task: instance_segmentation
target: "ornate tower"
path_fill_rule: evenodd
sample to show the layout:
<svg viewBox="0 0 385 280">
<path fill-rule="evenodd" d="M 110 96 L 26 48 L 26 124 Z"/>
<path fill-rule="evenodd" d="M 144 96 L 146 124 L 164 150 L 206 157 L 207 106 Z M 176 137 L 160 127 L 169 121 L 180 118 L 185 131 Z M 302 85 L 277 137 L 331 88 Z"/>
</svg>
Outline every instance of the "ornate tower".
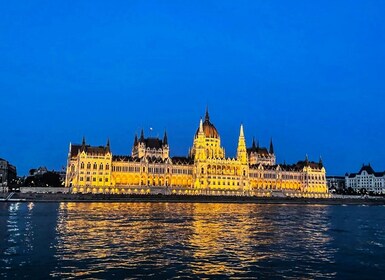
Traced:
<svg viewBox="0 0 385 280">
<path fill-rule="evenodd" d="M 165 130 L 163 139 L 162 144 L 162 159 L 164 160 L 168 158 L 169 158 L 169 149 L 167 133 Z"/>
<path fill-rule="evenodd" d="M 221 147 L 221 143 L 219 133 L 215 127 L 210 121 L 208 110 L 206 110 L 205 118 L 204 123 L 201 118 L 199 127 L 195 135 L 193 146 L 190 153 L 190 157 L 192 157 L 195 159 L 204 159 L 208 158 L 213 159 L 224 159 L 225 157 L 224 149 Z M 204 153 L 202 156 L 202 148 Z"/>
<path fill-rule="evenodd" d="M 190 156 L 194 158 L 195 161 L 200 160 L 205 160 L 207 157 L 205 149 L 205 137 L 206 139 L 203 129 L 203 122 L 201 118 L 200 120 L 199 127 L 197 133 L 196 133 L 193 145 Z"/>
<path fill-rule="evenodd" d="M 237 159 L 243 164 L 247 164 L 247 151 L 244 134 L 243 126 L 241 123 L 240 129 L 240 133 L 238 142 L 237 153 Z"/>
</svg>

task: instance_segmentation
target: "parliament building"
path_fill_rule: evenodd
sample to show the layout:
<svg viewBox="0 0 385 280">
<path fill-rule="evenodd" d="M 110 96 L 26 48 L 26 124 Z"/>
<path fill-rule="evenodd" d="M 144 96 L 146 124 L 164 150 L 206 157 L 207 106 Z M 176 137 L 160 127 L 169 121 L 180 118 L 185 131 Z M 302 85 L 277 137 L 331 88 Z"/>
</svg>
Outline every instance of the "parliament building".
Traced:
<svg viewBox="0 0 385 280">
<path fill-rule="evenodd" d="M 317 162 L 309 161 L 307 157 L 302 161 L 292 164 L 277 164 L 272 140 L 268 149 L 260 146 L 253 141 L 251 147 L 246 146 L 244 131 L 241 124 L 240 129 L 236 157 L 232 158 L 226 157 L 224 149 L 221 145 L 221 139 L 216 127 L 212 124 L 207 110 L 204 120 L 201 119 L 193 140 L 193 144 L 186 157 L 171 157 L 166 131 L 162 139 L 151 137 L 146 138 L 142 129 L 140 136 L 135 135 L 131 155 L 112 155 L 109 139 L 105 146 L 92 146 L 86 143 L 85 137 L 80 145 L 70 144 L 66 173 L 66 187 L 71 188 L 72 193 L 139 194 L 160 194 L 232 195 L 278 196 L 313 197 L 328 197 L 328 191 L 326 183 L 325 169 L 321 160 Z"/>
</svg>

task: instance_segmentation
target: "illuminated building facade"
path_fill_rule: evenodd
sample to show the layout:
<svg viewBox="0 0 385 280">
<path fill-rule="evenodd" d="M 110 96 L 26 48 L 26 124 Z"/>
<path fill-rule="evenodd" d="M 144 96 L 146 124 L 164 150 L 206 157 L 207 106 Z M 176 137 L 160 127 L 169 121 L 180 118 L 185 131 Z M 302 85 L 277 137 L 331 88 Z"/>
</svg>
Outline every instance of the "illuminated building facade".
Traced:
<svg viewBox="0 0 385 280">
<path fill-rule="evenodd" d="M 362 166 L 358 173 L 354 173 L 346 174 L 345 178 L 346 182 L 346 187 L 352 189 L 357 192 L 367 193 L 385 194 L 385 172 L 375 172 L 369 163 L 368 165 Z"/>
<path fill-rule="evenodd" d="M 5 191 L 7 186 L 12 182 L 16 180 L 17 176 L 16 167 L 9 163 L 7 160 L 0 158 L 0 186 L 2 187 L 1 191 Z"/>
<path fill-rule="evenodd" d="M 193 140 L 193 145 L 186 157 L 171 157 L 166 132 L 163 139 L 153 138 L 145 138 L 143 129 L 139 138 L 135 135 L 131 155 L 112 155 L 109 140 L 105 146 L 91 146 L 86 143 L 84 137 L 81 145 L 74 145 L 70 144 L 66 176 L 66 186 L 71 188 L 71 192 L 90 193 L 115 193 L 119 194 L 134 193 L 193 194 L 222 195 L 255 195 L 268 196 L 275 194 L 298 196 L 313 196 L 320 197 L 327 196 L 328 189 L 326 184 L 325 169 L 322 162 L 311 162 L 307 159 L 291 165 L 283 164 L 277 164 L 272 140 L 268 149 L 255 144 L 254 139 L 251 147 L 247 149 L 243 127 L 241 124 L 238 140 L 236 158 L 227 158 L 217 129 L 210 121 L 210 114 L 206 111 L 205 120 L 201 119 Z"/>
</svg>

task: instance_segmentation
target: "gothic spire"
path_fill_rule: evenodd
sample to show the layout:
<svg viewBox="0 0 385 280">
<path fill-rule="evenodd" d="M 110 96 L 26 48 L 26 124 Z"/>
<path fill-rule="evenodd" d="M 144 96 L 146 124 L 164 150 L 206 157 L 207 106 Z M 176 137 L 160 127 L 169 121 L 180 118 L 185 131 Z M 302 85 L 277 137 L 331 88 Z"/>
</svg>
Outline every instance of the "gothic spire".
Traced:
<svg viewBox="0 0 385 280">
<path fill-rule="evenodd" d="M 135 134 L 134 141 L 134 147 L 137 146 L 138 142 L 137 134 Z"/>
<path fill-rule="evenodd" d="M 270 154 L 274 154 L 274 150 L 272 138 L 271 137 L 270 143 L 270 147 L 269 152 Z"/>
<path fill-rule="evenodd" d="M 254 150 L 256 148 L 255 139 L 253 136 L 252 147 Z"/>
<path fill-rule="evenodd" d="M 142 128 L 140 137 L 139 141 L 141 142 L 144 142 L 144 131 Z"/>
<path fill-rule="evenodd" d="M 240 129 L 240 137 L 243 137 L 244 139 L 244 133 L 243 124 L 241 124 Z"/>
<path fill-rule="evenodd" d="M 83 151 L 85 151 L 86 147 L 86 141 L 84 136 L 83 136 L 81 148 L 80 150 Z"/>
<path fill-rule="evenodd" d="M 241 124 L 240 127 L 240 131 L 238 143 L 237 152 L 237 159 L 240 160 L 242 164 L 246 164 L 247 162 L 247 151 L 245 139 L 244 134 L 243 124 Z"/>
<path fill-rule="evenodd" d="M 107 140 L 106 147 L 108 150 L 109 152 L 110 150 L 110 139 L 108 138 Z"/>
<path fill-rule="evenodd" d="M 163 140 L 163 145 L 168 145 L 168 142 L 167 133 L 165 129 Z"/>
</svg>

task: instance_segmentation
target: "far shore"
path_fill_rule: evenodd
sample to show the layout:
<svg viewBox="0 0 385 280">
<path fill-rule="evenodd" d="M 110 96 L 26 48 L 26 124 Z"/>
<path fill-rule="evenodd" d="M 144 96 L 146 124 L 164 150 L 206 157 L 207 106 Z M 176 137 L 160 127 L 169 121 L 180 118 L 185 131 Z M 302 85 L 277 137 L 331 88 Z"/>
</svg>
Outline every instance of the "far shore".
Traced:
<svg viewBox="0 0 385 280">
<path fill-rule="evenodd" d="M 50 194 L 46 193 L 15 193 L 10 199 L 6 200 L 3 194 L 0 202 L 85 202 L 96 202 L 100 203 L 123 202 L 141 202 L 164 203 L 240 203 L 263 204 L 291 204 L 314 205 L 385 205 L 385 197 L 379 197 L 335 198 L 300 198 L 264 197 L 234 196 L 214 196 L 192 195 L 132 195 L 127 195 L 89 194 L 62 194 L 54 193 Z"/>
</svg>

